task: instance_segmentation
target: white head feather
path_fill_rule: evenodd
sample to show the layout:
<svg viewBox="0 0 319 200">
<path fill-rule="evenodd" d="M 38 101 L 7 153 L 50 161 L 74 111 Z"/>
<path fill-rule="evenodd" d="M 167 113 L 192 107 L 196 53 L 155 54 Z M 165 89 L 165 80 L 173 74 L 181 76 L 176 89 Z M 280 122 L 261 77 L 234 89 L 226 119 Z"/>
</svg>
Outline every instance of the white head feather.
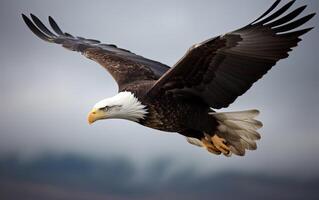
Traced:
<svg viewBox="0 0 319 200">
<path fill-rule="evenodd" d="M 107 112 L 107 117 L 105 118 L 114 118 L 125 119 L 133 121 L 137 121 L 141 119 L 144 119 L 145 115 L 148 113 L 145 105 L 144 105 L 135 97 L 133 93 L 126 91 L 119 93 L 111 98 L 107 98 L 95 104 L 93 108 L 97 110 L 103 108 L 107 107 L 111 108 L 105 112 Z"/>
</svg>

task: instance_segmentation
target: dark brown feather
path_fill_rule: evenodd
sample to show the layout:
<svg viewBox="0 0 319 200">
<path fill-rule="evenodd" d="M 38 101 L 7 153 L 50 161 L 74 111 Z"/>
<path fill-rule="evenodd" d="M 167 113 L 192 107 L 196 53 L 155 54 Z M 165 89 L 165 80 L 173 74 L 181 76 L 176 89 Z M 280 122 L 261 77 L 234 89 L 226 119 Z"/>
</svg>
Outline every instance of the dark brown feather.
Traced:
<svg viewBox="0 0 319 200">
<path fill-rule="evenodd" d="M 75 37 L 68 33 L 62 31 L 53 18 L 49 16 L 49 24 L 56 34 L 49 30 L 35 15 L 31 14 L 31 20 L 26 16 L 22 14 L 23 19 L 32 32 L 40 38 L 48 42 L 60 44 L 67 49 L 80 52 L 84 55 L 102 65 L 112 76 L 117 82 L 121 91 L 124 86 L 133 82 L 147 80 L 156 80 L 164 74 L 169 68 L 169 67 L 161 63 L 143 57 L 130 52 L 128 50 L 119 48 L 112 44 L 101 44 L 100 41 L 92 39 L 88 39 L 81 37 Z"/>
<path fill-rule="evenodd" d="M 260 20 L 261 19 L 267 15 L 273 10 L 274 10 L 281 1 L 282 0 L 276 0 L 268 10 L 255 20 L 251 23 L 253 23 Z"/>
</svg>

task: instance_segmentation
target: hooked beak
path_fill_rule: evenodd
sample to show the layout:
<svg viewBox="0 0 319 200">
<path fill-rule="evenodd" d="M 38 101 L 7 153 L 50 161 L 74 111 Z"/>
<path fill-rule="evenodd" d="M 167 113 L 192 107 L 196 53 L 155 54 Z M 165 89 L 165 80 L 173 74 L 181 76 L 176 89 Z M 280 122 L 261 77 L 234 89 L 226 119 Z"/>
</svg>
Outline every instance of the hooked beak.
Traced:
<svg viewBox="0 0 319 200">
<path fill-rule="evenodd" d="M 88 124 L 90 125 L 96 121 L 95 115 L 94 112 L 90 112 L 88 116 Z"/>
<path fill-rule="evenodd" d="M 96 121 L 102 118 L 105 118 L 105 113 L 102 111 L 95 109 L 93 109 L 88 115 L 88 124 L 90 125 Z"/>
</svg>

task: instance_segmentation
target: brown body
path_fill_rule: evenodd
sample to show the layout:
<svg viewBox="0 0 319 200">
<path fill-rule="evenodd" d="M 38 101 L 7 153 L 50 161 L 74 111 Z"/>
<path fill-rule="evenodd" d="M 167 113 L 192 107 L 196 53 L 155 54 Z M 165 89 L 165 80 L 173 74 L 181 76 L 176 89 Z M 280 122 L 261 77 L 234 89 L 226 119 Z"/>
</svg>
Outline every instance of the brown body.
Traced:
<svg viewBox="0 0 319 200">
<path fill-rule="evenodd" d="M 157 98 L 150 98 L 144 93 L 153 85 L 155 81 L 143 81 L 143 82 L 126 85 L 125 87 L 121 88 L 120 92 L 123 91 L 129 91 L 135 94 L 135 95 L 142 103 L 142 104 L 147 106 L 148 113 L 144 119 L 138 122 L 142 125 L 159 130 L 169 132 L 177 132 L 190 137 L 200 138 L 203 136 L 203 132 L 210 133 L 214 133 L 217 125 L 218 125 L 216 119 L 208 113 L 212 111 L 209 106 L 199 98 L 193 97 L 188 96 L 187 98 L 184 96 L 172 95 L 168 93 Z"/>
</svg>

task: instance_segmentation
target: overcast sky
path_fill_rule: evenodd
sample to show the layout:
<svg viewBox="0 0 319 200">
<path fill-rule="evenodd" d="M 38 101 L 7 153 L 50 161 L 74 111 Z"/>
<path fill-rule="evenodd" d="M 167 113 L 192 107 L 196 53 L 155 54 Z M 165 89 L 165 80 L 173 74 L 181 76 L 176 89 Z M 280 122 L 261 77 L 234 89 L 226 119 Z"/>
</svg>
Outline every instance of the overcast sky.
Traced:
<svg viewBox="0 0 319 200">
<path fill-rule="evenodd" d="M 318 65 L 319 23 L 318 15 L 303 27 L 315 26 L 316 28 L 303 37 L 303 41 L 294 50 L 287 59 L 281 61 L 261 80 L 226 110 L 233 111 L 256 108 L 262 112 L 258 119 L 264 122 L 264 127 L 260 131 L 262 138 L 258 143 L 257 151 L 247 153 L 245 157 L 234 157 L 228 158 L 215 156 L 200 148 L 188 144 L 181 135 L 157 131 L 125 120 L 110 120 L 100 121 L 91 126 L 87 124 L 87 114 L 95 103 L 103 98 L 115 95 L 118 87 L 109 74 L 97 64 L 78 54 L 40 40 L 28 30 L 21 18 L 21 13 L 34 13 L 47 24 L 47 15 L 53 16 L 64 31 L 76 35 L 100 40 L 106 43 L 112 43 L 136 53 L 172 66 L 185 52 L 193 44 L 214 36 L 226 33 L 249 23 L 269 8 L 273 1 L 237 0 L 219 1 L 215 0 L 187 1 L 174 1 L 168 0 L 156 1 L 78 1 L 2 0 L 0 4 L 0 65 L 0 100 L 0 151 L 2 155 L 15 153 L 25 158 L 33 157 L 45 153 L 55 153 L 59 154 L 74 153 L 100 158 L 115 156 L 125 156 L 130 158 L 141 166 L 158 158 L 168 158 L 176 160 L 176 166 L 194 166 L 203 171 L 243 170 L 270 173 L 288 173 L 302 176 L 318 173 L 319 163 L 318 155 L 319 147 L 319 105 L 319 70 Z M 315 0 L 299 0 L 293 7 L 305 4 L 309 5 L 304 14 L 318 11 L 319 2 Z"/>
</svg>

